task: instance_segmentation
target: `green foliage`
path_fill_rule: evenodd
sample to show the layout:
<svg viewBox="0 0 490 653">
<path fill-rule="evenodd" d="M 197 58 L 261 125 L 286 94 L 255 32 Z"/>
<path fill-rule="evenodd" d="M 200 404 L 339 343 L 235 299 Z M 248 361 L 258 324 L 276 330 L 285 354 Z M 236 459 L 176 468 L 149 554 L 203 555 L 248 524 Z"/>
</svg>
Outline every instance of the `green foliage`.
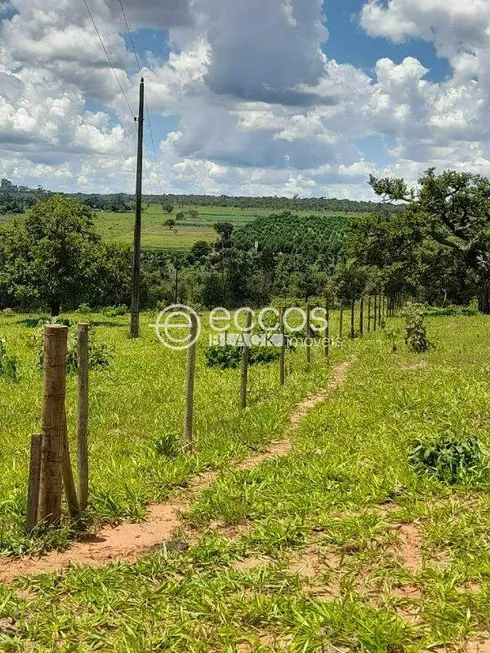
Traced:
<svg viewBox="0 0 490 653">
<path fill-rule="evenodd" d="M 173 433 L 166 433 L 157 438 L 155 442 L 155 450 L 158 455 L 169 459 L 177 457 L 181 451 L 182 447 L 181 446 L 180 435 Z"/>
<path fill-rule="evenodd" d="M 214 367 L 222 369 L 234 369 L 240 366 L 242 358 L 243 348 L 232 345 L 226 345 L 224 346 L 216 345 L 205 348 L 205 356 L 208 367 Z M 249 365 L 266 364 L 270 364 L 279 358 L 280 354 L 279 348 L 254 346 L 250 347 L 249 360 Z"/>
<path fill-rule="evenodd" d="M 120 316 L 126 315 L 128 311 L 128 307 L 122 304 L 121 305 L 105 307 L 102 311 L 104 316 L 112 318 Z"/>
<path fill-rule="evenodd" d="M 488 455 L 484 450 L 478 437 L 474 434 L 463 436 L 448 432 L 435 435 L 425 435 L 415 439 L 411 446 L 408 458 L 410 464 L 419 475 L 428 474 L 443 482 L 451 485 L 481 478 L 488 466 Z"/>
<path fill-rule="evenodd" d="M 88 348 L 89 362 L 89 370 L 100 371 L 106 370 L 110 366 L 113 355 L 110 347 L 105 343 L 97 341 L 94 329 L 90 328 L 89 333 L 89 344 Z M 75 374 L 78 369 L 77 336 L 76 330 L 72 329 L 69 333 L 68 337 L 67 356 L 67 374 Z M 43 329 L 42 325 L 38 332 L 30 340 L 30 344 L 37 352 L 37 364 L 39 369 L 43 369 L 44 359 L 43 336 Z M 65 323 L 62 321 L 50 320 L 41 324 L 50 323 Z M 69 323 L 65 326 L 70 326 L 69 320 L 64 320 Z"/>
<path fill-rule="evenodd" d="M 415 353 L 422 353 L 427 351 L 434 346 L 428 339 L 426 327 L 424 323 L 425 315 L 425 306 L 418 304 L 409 303 L 404 307 L 403 314 L 405 321 L 405 343 L 409 350 Z"/>
<path fill-rule="evenodd" d="M 250 250 L 258 243 L 259 250 L 270 252 L 295 253 L 300 254 L 308 260 L 314 260 L 320 255 L 326 256 L 331 259 L 335 259 L 342 249 L 349 225 L 349 221 L 346 217 L 300 216 L 288 212 L 280 214 L 274 214 L 267 217 L 262 217 L 236 230 L 233 236 L 233 241 L 236 246 L 242 249 Z"/>
<path fill-rule="evenodd" d="M 0 378 L 15 382 L 18 380 L 17 365 L 17 358 L 8 352 L 6 340 L 0 336 Z"/>
</svg>

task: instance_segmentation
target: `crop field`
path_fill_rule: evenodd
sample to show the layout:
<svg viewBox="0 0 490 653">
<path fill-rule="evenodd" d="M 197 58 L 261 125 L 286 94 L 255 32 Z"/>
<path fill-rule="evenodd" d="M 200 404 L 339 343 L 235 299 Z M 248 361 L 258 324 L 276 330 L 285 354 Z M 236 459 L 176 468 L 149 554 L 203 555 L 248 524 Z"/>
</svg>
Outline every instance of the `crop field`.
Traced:
<svg viewBox="0 0 490 653">
<path fill-rule="evenodd" d="M 257 218 L 270 215 L 273 211 L 262 209 L 231 209 L 226 207 L 186 206 L 176 206 L 171 214 L 164 212 L 160 204 L 149 204 L 145 206 L 142 218 L 142 243 L 144 248 L 156 250 L 171 248 L 190 248 L 198 239 L 213 243 L 217 237 L 213 227 L 218 222 L 230 222 L 237 228 L 245 225 L 253 221 Z M 99 232 L 105 240 L 122 244 L 132 244 L 133 238 L 134 213 L 126 213 L 98 212 L 96 216 L 96 225 Z M 184 218 L 178 219 L 176 225 L 171 229 L 163 224 L 169 219 L 175 219 L 178 213 L 184 213 Z M 297 212 L 307 217 L 312 212 Z M 190 214 L 193 210 L 198 212 L 197 218 Z M 321 215 L 331 215 L 322 213 Z"/>
<path fill-rule="evenodd" d="M 185 355 L 164 349 L 148 326 L 139 341 L 128 340 L 126 319 L 91 315 L 99 339 L 112 347 L 113 359 L 107 371 L 91 372 L 91 522 L 144 519 L 146 503 L 166 500 L 171 491 L 205 469 L 216 468 L 219 476 L 189 505 L 177 537 L 133 563 L 114 562 L 102 567 L 70 567 L 58 573 L 22 579 L 0 588 L 1 650 L 254 652 L 271 651 L 357 651 L 362 652 L 487 651 L 490 634 L 490 512 L 488 451 L 490 447 L 490 317 L 434 317 L 427 320 L 429 336 L 435 347 L 422 355 L 406 352 L 398 320 L 390 320 L 387 329 L 347 343 L 328 362 L 314 349 L 312 370 L 306 373 L 303 350 L 289 354 L 292 368 L 285 388 L 279 388 L 276 365 L 251 368 L 251 405 L 244 413 L 237 409 L 239 370 L 218 371 L 206 368 L 199 347 L 196 386 L 197 451 L 192 455 L 162 456 L 157 443 L 165 433 L 181 433 Z M 5 553 L 37 546 L 22 535 L 28 436 L 40 428 L 41 376 L 36 369 L 31 330 L 19 315 L 0 316 L 0 333 L 19 358 L 19 383 L 0 380 L 2 549 Z M 347 359 L 352 362 L 342 385 L 304 414 L 290 434 L 292 449 L 255 467 L 236 469 L 236 461 L 284 435 L 289 415 L 301 399 L 326 384 L 338 365 Z M 456 438 L 479 438 L 479 456 L 448 475 L 422 472 L 413 464 L 414 442 Z M 43 541 L 40 546 L 67 545 L 68 532 L 55 541 Z M 74 383 L 71 379 L 68 404 L 74 405 Z M 73 433 L 73 410 L 68 415 Z"/>
<path fill-rule="evenodd" d="M 176 206 L 171 214 L 165 212 L 160 204 L 150 203 L 143 206 L 142 223 L 142 247 L 147 250 L 180 249 L 188 249 L 197 241 L 202 240 L 211 243 L 217 239 L 217 235 L 213 227 L 218 222 L 230 222 L 237 228 L 245 225 L 253 221 L 257 218 L 270 215 L 274 211 L 263 209 L 236 209 L 224 207 L 190 206 Z M 105 241 L 131 246 L 133 242 L 134 212 L 120 213 L 102 211 L 95 213 L 95 221 L 96 229 Z M 176 225 L 170 229 L 165 223 L 169 219 L 175 220 L 178 213 L 184 213 L 184 217 L 176 220 Z M 22 222 L 22 216 L 0 217 L 0 222 L 12 220 Z M 321 212 L 321 216 L 338 216 L 338 213 Z M 304 211 L 297 211 L 298 215 L 309 216 L 312 212 Z M 191 215 L 191 211 L 197 211 L 197 215 Z"/>
</svg>

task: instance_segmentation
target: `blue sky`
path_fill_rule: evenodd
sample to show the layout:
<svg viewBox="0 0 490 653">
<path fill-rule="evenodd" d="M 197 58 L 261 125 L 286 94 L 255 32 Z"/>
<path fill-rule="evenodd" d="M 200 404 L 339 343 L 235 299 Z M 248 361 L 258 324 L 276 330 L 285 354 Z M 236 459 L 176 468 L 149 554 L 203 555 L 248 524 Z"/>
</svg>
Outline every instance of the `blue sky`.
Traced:
<svg viewBox="0 0 490 653">
<path fill-rule="evenodd" d="M 490 176 L 490 77 L 487 63 L 490 58 L 490 4 L 477 0 L 325 0 L 130 0 L 123 0 L 138 54 L 145 68 L 146 90 L 156 148 L 154 156 L 146 124 L 146 167 L 151 188 L 169 192 L 310 195 L 371 199 L 371 192 L 366 182 L 370 174 L 405 177 L 412 184 L 428 166 L 469 170 Z M 78 0 L 2 0 L 1 5 L 0 82 L 0 174 L 19 183 L 90 192 L 132 191 L 134 182 L 135 128 L 119 85 L 136 110 L 139 78 L 118 0 L 87 0 L 108 52 L 116 65 L 119 84 L 114 77 L 84 4 Z"/>
</svg>

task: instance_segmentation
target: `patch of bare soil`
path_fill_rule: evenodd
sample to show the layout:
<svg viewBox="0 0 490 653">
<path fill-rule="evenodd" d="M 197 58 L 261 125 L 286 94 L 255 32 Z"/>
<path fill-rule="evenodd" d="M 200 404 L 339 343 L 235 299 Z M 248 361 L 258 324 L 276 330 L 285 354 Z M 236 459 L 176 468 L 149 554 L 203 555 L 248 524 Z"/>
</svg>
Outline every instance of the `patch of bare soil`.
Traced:
<svg viewBox="0 0 490 653">
<path fill-rule="evenodd" d="M 0 582 L 8 583 L 19 577 L 58 571 L 70 565 L 80 565 L 99 566 L 116 559 L 130 562 L 171 539 L 173 534 L 182 526 L 181 513 L 185 511 L 198 494 L 213 483 L 217 477 L 217 472 L 206 472 L 190 481 L 188 488 L 178 492 L 166 503 L 149 506 L 147 520 L 141 523 L 124 523 L 116 527 L 106 526 L 95 534 L 73 544 L 69 550 L 61 552 L 52 552 L 40 557 L 6 558 L 0 561 Z M 331 378 L 326 388 L 308 397 L 297 406 L 290 417 L 290 424 L 284 439 L 268 447 L 267 451 L 253 456 L 239 463 L 236 468 L 240 470 L 253 469 L 269 459 L 287 454 L 291 448 L 291 433 L 312 408 L 322 402 L 343 383 L 350 367 L 356 359 L 352 358 L 333 368 Z"/>
<path fill-rule="evenodd" d="M 400 561 L 407 570 L 413 573 L 417 573 L 421 571 L 422 567 L 422 543 L 420 534 L 417 525 L 413 523 L 402 524 L 397 527 L 398 537 L 398 542 L 397 551 Z"/>
<path fill-rule="evenodd" d="M 490 653 L 490 637 L 488 638 L 481 638 L 473 640 L 467 642 L 465 647 L 463 650 L 464 653 Z"/>
</svg>

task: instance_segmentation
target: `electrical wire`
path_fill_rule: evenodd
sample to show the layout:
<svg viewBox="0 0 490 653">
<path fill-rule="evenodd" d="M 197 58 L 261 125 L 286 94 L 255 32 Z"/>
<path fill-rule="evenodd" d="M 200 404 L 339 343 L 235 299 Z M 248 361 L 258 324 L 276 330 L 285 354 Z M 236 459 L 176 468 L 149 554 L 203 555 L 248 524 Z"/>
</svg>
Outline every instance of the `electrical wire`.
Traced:
<svg viewBox="0 0 490 653">
<path fill-rule="evenodd" d="M 162 186 L 159 165 L 156 148 L 150 112 L 149 111 L 148 104 L 145 97 L 145 106 L 151 143 L 153 154 L 153 160 L 154 160 L 160 194 L 162 196 Z M 134 56 L 137 68 L 140 74 L 142 73 L 142 69 L 141 62 L 136 49 L 133 38 L 131 28 L 129 24 L 122 0 L 118 0 L 126 27 L 129 40 Z"/>
<path fill-rule="evenodd" d="M 92 13 L 88 4 L 87 0 L 83 0 L 89 16 L 91 20 L 104 52 L 108 62 L 112 70 L 114 76 L 121 91 L 123 97 L 126 103 L 133 118 L 134 118 L 135 114 L 127 97 L 115 69 L 114 65 L 105 45 Z"/>
</svg>

